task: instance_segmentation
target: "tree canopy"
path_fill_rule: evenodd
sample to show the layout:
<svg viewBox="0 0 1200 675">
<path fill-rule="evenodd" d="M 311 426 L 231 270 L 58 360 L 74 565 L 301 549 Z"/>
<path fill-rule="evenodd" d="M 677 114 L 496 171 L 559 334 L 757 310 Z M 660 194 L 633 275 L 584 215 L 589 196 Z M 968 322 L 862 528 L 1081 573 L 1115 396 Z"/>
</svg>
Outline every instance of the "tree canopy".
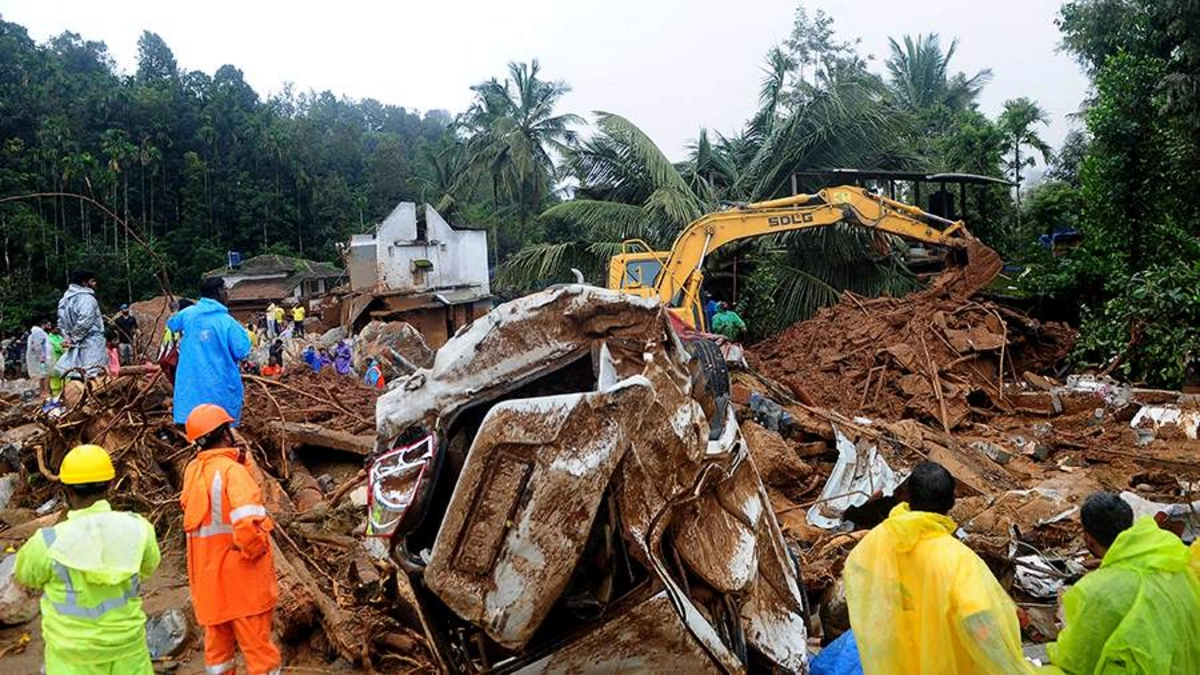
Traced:
<svg viewBox="0 0 1200 675">
<path fill-rule="evenodd" d="M 488 227 L 501 296 L 570 280 L 572 267 L 602 284 L 609 257 L 630 237 L 665 249 L 689 221 L 732 202 L 754 201 L 822 188 L 819 172 L 834 168 L 970 173 L 1010 179 L 1019 189 L 986 188 L 958 209 L 972 231 L 1013 260 L 1030 264 L 1027 286 L 1082 308 L 1081 362 L 1102 363 L 1113 358 L 1133 378 L 1171 384 L 1184 369 L 1181 351 L 1200 350 L 1200 330 L 1187 312 L 1134 311 L 1190 299 L 1179 282 L 1199 275 L 1197 182 L 1200 178 L 1200 29 L 1191 0 L 1073 0 L 1063 3 L 1058 21 L 1064 47 L 1092 78 L 1093 90 L 1078 116 L 1082 124 L 1055 150 L 1042 137 L 1048 116 L 1035 100 L 1015 96 L 995 118 L 978 109 L 992 71 L 962 72 L 955 64 L 960 42 L 934 33 L 893 36 L 875 63 L 858 40 L 840 35 L 830 15 L 798 5 L 791 28 L 764 51 L 755 109 L 737 129 L 701 129 L 682 158 L 670 158 L 619 109 L 580 116 L 562 107 L 569 83 L 551 76 L 536 59 L 508 64 L 497 77 L 482 73 L 467 110 L 425 111 L 290 87 L 264 98 L 233 64 L 209 73 L 186 69 L 159 35 L 143 33 L 133 73 L 119 72 L 104 44 L 67 31 L 38 45 L 21 26 L 0 20 L 0 324 L 4 331 L 50 313 L 70 271 L 87 266 L 101 273 L 103 301 L 109 305 L 158 294 L 165 278 L 176 292 L 191 292 L 202 271 L 221 265 L 226 251 L 286 253 L 333 261 L 337 242 L 380 221 L 400 200 L 430 201 L 454 220 Z M 742 242 L 724 248 L 706 262 L 714 292 L 736 302 L 756 336 L 767 335 L 848 291 L 899 294 L 918 285 L 904 263 L 904 248 L 860 230 L 836 227 Z M 1039 235 L 1073 229 L 1084 232 L 1082 247 L 1054 258 L 1037 243 Z M 1165 328 L 1148 330 L 1151 317 L 1169 321 Z"/>
</svg>

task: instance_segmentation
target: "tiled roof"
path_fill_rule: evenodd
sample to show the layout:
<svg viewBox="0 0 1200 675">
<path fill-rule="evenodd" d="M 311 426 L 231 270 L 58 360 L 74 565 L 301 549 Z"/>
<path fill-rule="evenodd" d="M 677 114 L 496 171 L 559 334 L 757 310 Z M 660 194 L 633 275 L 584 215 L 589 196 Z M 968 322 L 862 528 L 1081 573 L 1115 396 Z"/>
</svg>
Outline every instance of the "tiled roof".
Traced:
<svg viewBox="0 0 1200 675">
<path fill-rule="evenodd" d="M 342 276 L 345 272 L 333 264 L 273 254 L 267 254 L 253 257 L 246 260 L 235 270 L 228 268 L 220 268 L 206 272 L 205 277 L 222 276 L 233 273 L 249 275 L 260 275 L 286 273 L 291 274 L 301 273 L 307 278 L 328 278 Z"/>
<path fill-rule="evenodd" d="M 303 280 L 296 276 L 284 278 L 267 279 L 257 280 L 244 280 L 234 285 L 228 292 L 227 300 L 230 302 L 277 301 L 289 295 L 296 285 Z"/>
</svg>

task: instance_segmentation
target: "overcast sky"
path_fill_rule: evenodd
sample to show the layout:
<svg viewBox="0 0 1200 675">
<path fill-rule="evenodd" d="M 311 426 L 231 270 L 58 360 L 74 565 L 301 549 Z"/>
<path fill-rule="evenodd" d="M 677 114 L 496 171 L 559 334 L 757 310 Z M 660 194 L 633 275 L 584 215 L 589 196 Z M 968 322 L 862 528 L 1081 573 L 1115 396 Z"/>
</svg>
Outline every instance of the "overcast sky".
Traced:
<svg viewBox="0 0 1200 675">
<path fill-rule="evenodd" d="M 212 73 L 223 64 L 234 64 L 262 96 L 279 90 L 283 83 L 420 109 L 463 110 L 471 99 L 470 85 L 503 73 L 507 61 L 539 58 L 545 77 L 566 80 L 574 89 L 563 101 L 563 110 L 584 114 L 600 109 L 627 116 L 649 134 L 672 159 L 683 159 L 687 142 L 703 127 L 730 134 L 742 124 L 755 108 L 764 52 L 788 36 L 796 4 L 794 0 L 447 0 L 428 2 L 290 2 L 206 0 L 202 2 L 59 0 L 0 0 L 0 16 L 25 26 L 38 42 L 67 29 L 106 43 L 121 70 L 132 72 L 136 65 L 136 41 L 143 29 L 159 33 L 172 49 L 181 67 Z M 955 0 L 805 0 L 810 11 L 821 7 L 834 17 L 839 38 L 862 38 L 861 52 L 875 56 L 874 68 L 882 70 L 889 36 L 932 32 L 961 41 L 952 67 L 971 73 L 990 66 L 995 76 L 981 98 L 983 111 L 994 118 L 1007 99 L 1025 95 L 1040 103 L 1052 117 L 1042 136 L 1056 148 L 1070 129 L 1088 83 L 1070 57 L 1057 53 L 1056 0 L 1008 0 L 1002 3 Z"/>
</svg>

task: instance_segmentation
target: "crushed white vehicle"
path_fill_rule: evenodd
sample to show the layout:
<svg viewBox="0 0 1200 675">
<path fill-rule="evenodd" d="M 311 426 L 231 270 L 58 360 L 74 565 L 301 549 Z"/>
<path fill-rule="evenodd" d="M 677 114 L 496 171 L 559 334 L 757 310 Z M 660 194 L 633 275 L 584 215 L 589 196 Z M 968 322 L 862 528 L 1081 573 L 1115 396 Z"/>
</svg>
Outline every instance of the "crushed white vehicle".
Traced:
<svg viewBox="0 0 1200 675">
<path fill-rule="evenodd" d="M 450 672 L 807 672 L 805 605 L 796 561 L 789 553 L 728 401 L 728 374 L 716 346 L 702 341 L 682 342 L 659 303 L 589 286 L 570 284 L 505 303 L 465 328 L 438 351 L 433 365 L 404 378 L 378 401 L 377 416 L 378 450 L 370 471 L 371 529 L 389 542 L 388 553 L 409 576 L 426 634 L 441 669 Z"/>
</svg>

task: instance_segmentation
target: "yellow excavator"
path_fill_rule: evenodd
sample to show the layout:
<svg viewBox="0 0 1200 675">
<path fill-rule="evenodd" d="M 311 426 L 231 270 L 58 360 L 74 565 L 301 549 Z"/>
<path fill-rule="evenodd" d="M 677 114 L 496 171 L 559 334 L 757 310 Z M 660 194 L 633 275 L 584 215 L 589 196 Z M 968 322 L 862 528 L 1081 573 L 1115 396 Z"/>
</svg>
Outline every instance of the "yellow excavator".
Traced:
<svg viewBox="0 0 1200 675">
<path fill-rule="evenodd" d="M 987 285 L 1002 269 L 1000 256 L 971 236 L 962 221 L 952 221 L 855 186 L 822 188 L 819 192 L 736 206 L 727 210 L 707 214 L 687 226 L 677 237 L 670 251 L 655 251 L 645 241 L 634 239 L 623 243 L 622 252 L 610 259 L 608 288 L 643 297 L 656 297 L 693 330 L 707 331 L 701 296 L 704 262 L 709 255 L 722 246 L 737 240 L 841 224 L 856 226 L 960 252 L 959 259 L 966 257 L 965 269 L 956 279 L 956 292 L 966 297 Z"/>
</svg>

